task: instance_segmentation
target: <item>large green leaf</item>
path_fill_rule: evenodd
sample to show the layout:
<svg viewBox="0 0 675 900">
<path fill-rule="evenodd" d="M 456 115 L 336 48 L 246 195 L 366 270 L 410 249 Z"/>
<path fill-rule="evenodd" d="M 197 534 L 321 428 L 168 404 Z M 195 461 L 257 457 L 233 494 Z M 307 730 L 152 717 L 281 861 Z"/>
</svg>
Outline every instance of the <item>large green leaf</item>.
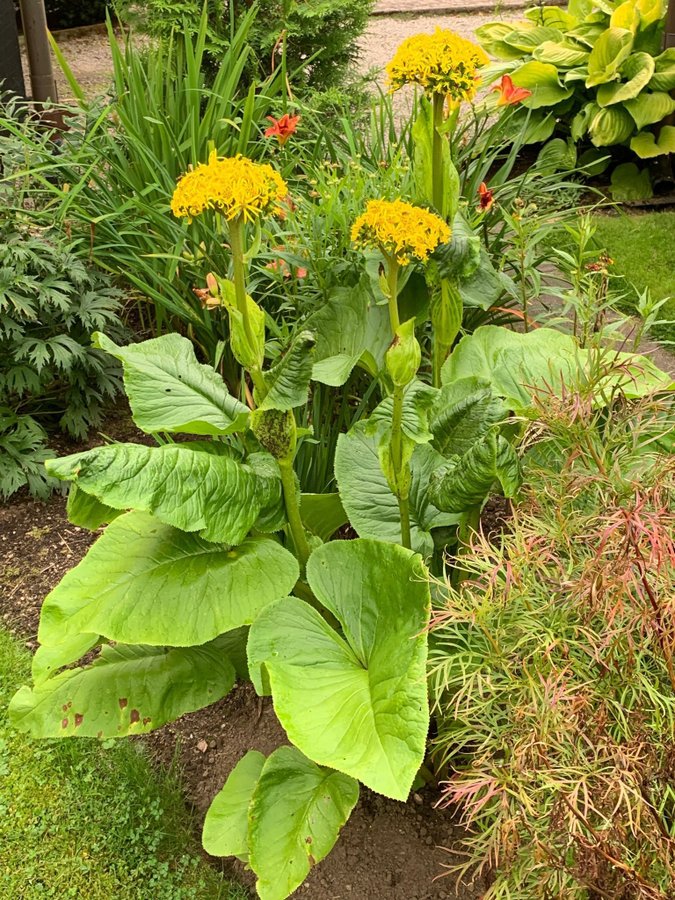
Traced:
<svg viewBox="0 0 675 900">
<path fill-rule="evenodd" d="M 660 56 L 656 57 L 654 74 L 649 84 L 649 88 L 654 91 L 658 91 L 669 92 L 675 88 L 675 47 L 670 47 L 663 52 Z"/>
<path fill-rule="evenodd" d="M 50 677 L 61 668 L 81 660 L 83 656 L 97 645 L 100 641 L 100 636 L 96 634 L 86 633 L 69 635 L 59 642 L 46 645 L 42 645 L 38 647 L 33 657 L 31 671 L 34 683 L 38 684 Z"/>
<path fill-rule="evenodd" d="M 335 458 L 335 473 L 342 502 L 352 526 L 361 537 L 370 537 L 394 543 L 401 543 L 400 513 L 397 499 L 391 490 L 381 466 L 378 451 L 381 435 L 365 422 L 358 422 L 347 434 L 339 435 Z M 433 528 L 457 524 L 457 518 L 442 513 L 430 502 L 428 494 L 430 474 L 443 462 L 443 458 L 428 445 L 420 445 L 414 448 L 410 463 L 412 479 L 409 498 L 412 547 L 426 557 L 433 552 L 434 544 L 431 532 Z"/>
<path fill-rule="evenodd" d="M 299 333 L 283 357 L 269 370 L 264 373 L 264 379 L 267 389 L 267 393 L 258 409 L 265 410 L 272 409 L 285 411 L 304 405 L 307 401 L 309 384 L 312 374 L 315 338 L 312 332 L 306 330 Z"/>
<path fill-rule="evenodd" d="M 260 900 L 285 900 L 305 879 L 313 866 L 326 857 L 333 847 L 341 829 L 348 819 L 358 799 L 359 783 L 349 776 L 317 765 L 293 747 L 279 747 L 266 761 L 254 790 L 249 811 L 248 841 L 250 865 L 258 877 L 256 887 Z"/>
<path fill-rule="evenodd" d="M 73 524 L 93 531 L 110 522 L 122 513 L 123 511 L 114 509 L 99 501 L 94 497 L 79 489 L 76 484 L 72 484 L 69 490 L 66 509 L 68 520 Z"/>
<path fill-rule="evenodd" d="M 348 523 L 348 518 L 341 501 L 338 493 L 314 494 L 302 493 L 300 501 L 300 512 L 302 521 L 305 527 L 324 541 L 328 541 L 338 529 Z"/>
<path fill-rule="evenodd" d="M 436 400 L 438 393 L 436 389 L 414 378 L 404 389 L 402 419 L 401 423 L 403 434 L 416 444 L 428 443 L 432 438 L 428 425 L 429 413 Z M 381 423 L 385 426 L 390 426 L 393 414 L 393 398 L 389 397 L 382 401 L 372 413 L 369 422 L 374 423 Z"/>
<path fill-rule="evenodd" d="M 616 167 L 612 172 L 610 188 L 612 199 L 618 202 L 622 202 L 649 199 L 654 195 L 649 172 L 646 168 L 641 171 L 635 163 L 625 163 Z"/>
<path fill-rule="evenodd" d="M 270 604 L 260 615 L 250 630 L 248 649 L 251 677 L 261 691 L 260 666 L 265 665 L 271 686 L 275 710 L 292 743 L 318 764 L 329 766 L 360 780 L 372 789 L 396 799 L 405 800 L 424 757 L 429 717 L 426 681 L 426 628 L 429 620 L 430 598 L 427 573 L 418 556 L 397 545 L 363 539 L 328 543 L 314 551 L 307 566 L 308 582 L 318 601 L 332 613 L 342 626 L 344 637 L 334 630 L 314 607 L 293 597 Z"/>
<path fill-rule="evenodd" d="M 599 110 L 590 122 L 589 130 L 592 143 L 597 147 L 609 146 L 621 143 L 627 140 L 635 130 L 633 119 L 623 106 L 609 106 Z"/>
<path fill-rule="evenodd" d="M 434 473 L 432 487 L 432 494 L 437 505 L 445 511 L 455 513 L 462 513 L 482 504 L 487 498 L 494 483 L 498 481 L 505 496 L 510 497 L 514 496 L 521 482 L 519 461 L 515 450 L 507 440 L 493 429 L 486 434 L 461 456 L 450 461 L 443 467 Z"/>
<path fill-rule="evenodd" d="M 635 99 L 649 82 L 654 72 L 654 58 L 646 53 L 636 53 L 631 55 L 622 68 L 621 73 L 622 78 L 629 79 L 621 84 L 616 82 L 600 85 L 597 92 L 597 103 L 602 107 Z"/>
<path fill-rule="evenodd" d="M 76 567 L 69 571 L 43 603 L 38 638 L 42 644 L 55 644 L 69 636 L 84 633 L 102 635 L 113 641 L 154 645 L 191 646 L 202 644 L 225 632 L 251 623 L 266 604 L 290 593 L 299 575 L 298 564 L 292 554 L 270 537 L 249 538 L 236 547 L 212 543 L 162 523 L 147 513 L 130 512 L 115 520 Z"/>
<path fill-rule="evenodd" d="M 467 278 L 474 274 L 480 262 L 481 242 L 462 212 L 458 212 L 453 220 L 451 241 L 439 249 L 436 255 L 438 262 L 438 270 L 443 277 Z"/>
<path fill-rule="evenodd" d="M 216 641 L 200 647 L 170 649 L 129 645 L 104 646 L 99 657 L 87 667 L 67 670 L 30 689 L 22 687 L 11 701 L 9 712 L 11 722 L 18 729 L 39 738 L 81 736 L 108 738 L 148 732 L 187 713 L 215 702 L 227 694 L 234 683 L 236 672 Z"/>
<path fill-rule="evenodd" d="M 636 98 L 625 103 L 625 107 L 633 119 L 637 128 L 641 130 L 647 126 L 661 122 L 675 111 L 675 99 L 667 92 L 643 92 Z"/>
<path fill-rule="evenodd" d="M 252 796 L 266 760 L 264 754 L 251 749 L 234 767 L 221 791 L 214 798 L 207 812 L 203 826 L 202 843 L 206 852 L 214 856 L 234 856 L 247 861 L 249 852 L 248 833 L 248 812 Z"/>
<path fill-rule="evenodd" d="M 476 37 L 482 47 L 491 55 L 500 59 L 511 60 L 521 59 L 524 55 L 523 51 L 510 44 L 506 43 L 505 37 L 513 32 L 513 27 L 511 24 L 502 22 L 492 22 L 479 26 L 475 31 Z"/>
<path fill-rule="evenodd" d="M 321 383 L 336 387 L 345 383 L 367 346 L 366 325 L 369 298 L 362 286 L 351 288 L 338 288 L 330 296 L 326 303 L 309 317 L 305 324 L 316 336 L 316 343 L 312 377 Z"/>
<path fill-rule="evenodd" d="M 430 425 L 433 436 L 433 447 L 445 457 L 451 454 L 460 456 L 466 452 L 494 425 L 506 418 L 507 412 L 502 401 L 494 396 L 490 382 L 484 379 L 473 377 L 466 377 L 445 385 L 440 391 L 432 411 Z"/>
<path fill-rule="evenodd" d="M 635 136 L 631 141 L 631 149 L 636 155 L 642 159 L 650 158 L 675 153 L 675 126 L 663 126 L 660 130 L 658 137 L 652 132 L 648 131 L 644 131 Z"/>
<path fill-rule="evenodd" d="M 150 447 L 133 444 L 113 444 L 47 462 L 46 467 L 51 474 L 62 480 L 74 482 L 78 487 L 115 509 L 135 509 L 152 513 L 161 521 L 187 532 L 198 531 L 205 540 L 234 544 L 241 543 L 255 523 L 262 511 L 281 504 L 280 478 L 263 474 L 227 455 L 208 451 L 204 445 L 187 443 Z"/>
<path fill-rule="evenodd" d="M 481 246 L 479 264 L 477 268 L 469 277 L 460 279 L 458 287 L 463 306 L 486 310 L 496 303 L 507 289 L 508 276 L 496 270 L 489 253 L 486 248 Z"/>
<path fill-rule="evenodd" d="M 634 35 L 630 30 L 618 28 L 608 28 L 597 38 L 590 55 L 588 62 L 589 75 L 585 86 L 589 88 L 612 81 L 617 80 L 619 70 L 630 54 L 633 47 Z"/>
<path fill-rule="evenodd" d="M 197 363 L 192 341 L 174 333 L 120 348 L 103 334 L 97 333 L 92 336 L 94 344 L 122 361 L 125 387 L 132 411 L 134 422 L 143 430 L 149 433 L 165 431 L 205 435 L 222 435 L 244 430 L 247 426 L 248 408 L 229 394 L 221 377 L 210 366 Z"/>
<path fill-rule="evenodd" d="M 537 158 L 536 167 L 539 172 L 544 175 L 550 175 L 559 171 L 571 171 L 576 167 L 577 159 L 577 152 L 576 145 L 573 139 L 553 138 L 541 150 Z"/>
<path fill-rule="evenodd" d="M 562 40 L 563 34 L 559 29 L 551 27 L 530 25 L 526 27 L 526 22 L 521 22 L 516 29 L 512 30 L 504 36 L 503 41 L 521 52 L 520 54 L 531 53 L 538 47 L 547 42 L 556 42 Z M 546 60 L 546 62 L 553 62 L 553 60 Z"/>
<path fill-rule="evenodd" d="M 562 41 L 546 40 L 534 48 L 532 55 L 535 60 L 552 65 L 558 68 L 567 69 L 587 64 L 589 57 L 589 52 L 575 44 Z"/>
<path fill-rule="evenodd" d="M 479 327 L 474 333 L 463 337 L 443 366 L 442 384 L 449 384 L 458 379 L 474 376 L 490 382 L 495 395 L 504 398 L 509 409 L 518 412 L 532 407 L 534 396 L 541 391 L 559 396 L 566 388 L 582 384 L 589 378 L 589 369 L 597 367 L 597 352 L 579 349 L 572 336 L 545 327 L 525 334 L 489 325 Z M 648 358 L 635 354 L 614 352 L 605 354 L 603 369 L 607 374 L 597 376 L 596 391 L 598 402 L 602 402 L 602 391 L 620 390 L 627 398 L 636 398 L 655 391 L 672 390 L 673 380 L 668 374 L 659 370 Z"/>
<path fill-rule="evenodd" d="M 558 70 L 555 66 L 535 60 L 531 60 L 513 71 L 512 76 L 514 85 L 530 90 L 533 94 L 523 101 L 523 105 L 531 109 L 536 109 L 552 106 L 572 96 L 573 88 L 563 87 L 560 83 Z"/>
</svg>

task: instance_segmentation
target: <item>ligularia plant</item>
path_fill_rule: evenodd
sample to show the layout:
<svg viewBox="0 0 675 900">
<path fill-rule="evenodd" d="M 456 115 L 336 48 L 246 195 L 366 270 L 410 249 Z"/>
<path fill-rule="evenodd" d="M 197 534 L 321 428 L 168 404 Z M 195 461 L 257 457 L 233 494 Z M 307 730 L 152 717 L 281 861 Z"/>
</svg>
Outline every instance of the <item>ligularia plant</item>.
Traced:
<svg viewBox="0 0 675 900">
<path fill-rule="evenodd" d="M 353 226 L 355 243 L 381 252 L 388 272 L 381 306 L 356 291 L 345 290 L 298 324 L 284 353 L 268 366 L 265 313 L 247 292 L 247 264 L 258 249 L 262 218 L 276 213 L 288 189 L 274 169 L 240 157 L 222 160 L 215 155 L 179 180 L 171 206 L 177 216 L 222 215 L 231 251 L 231 272 L 209 278 L 211 298 L 228 310 L 231 351 L 242 371 L 236 395 L 212 367 L 199 363 L 190 340 L 174 333 L 123 348 L 99 333 L 93 343 L 120 361 L 134 422 L 158 444 L 114 443 L 48 462 L 48 473 L 69 484 L 68 513 L 72 523 L 91 529 L 106 528 L 83 559 L 46 598 L 42 610 L 31 685 L 14 696 L 9 713 L 15 726 L 39 738 L 90 736 L 106 739 L 142 734 L 227 696 L 237 678 L 250 681 L 259 695 L 269 695 L 291 745 L 265 756 L 249 751 L 234 769 L 207 813 L 202 841 L 210 853 L 244 858 L 255 874 L 262 900 L 284 900 L 330 851 L 358 799 L 360 785 L 405 802 L 425 757 L 429 718 L 426 672 L 430 604 L 429 569 L 442 570 L 446 550 L 456 551 L 495 486 L 510 498 L 519 488 L 518 418 L 528 411 L 538 386 L 564 385 L 590 365 L 588 351 L 579 351 L 572 338 L 545 328 L 523 335 L 488 325 L 461 339 L 448 356 L 460 323 L 446 326 L 432 308 L 434 387 L 423 381 L 426 363 L 415 331 L 427 322 L 399 315 L 398 279 L 401 267 L 430 266 L 451 235 L 445 217 L 403 202 L 371 204 Z M 298 443 L 307 433 L 297 425 L 296 410 L 304 408 L 313 382 L 342 386 L 357 365 L 369 372 L 382 399 L 371 414 L 339 437 L 335 461 L 336 494 L 302 494 L 294 468 Z M 621 377 L 628 393 L 666 386 L 668 379 L 645 360 L 623 359 L 621 374 L 606 378 L 607 394 Z M 352 540 L 330 540 L 347 523 L 359 537 Z"/>
</svg>

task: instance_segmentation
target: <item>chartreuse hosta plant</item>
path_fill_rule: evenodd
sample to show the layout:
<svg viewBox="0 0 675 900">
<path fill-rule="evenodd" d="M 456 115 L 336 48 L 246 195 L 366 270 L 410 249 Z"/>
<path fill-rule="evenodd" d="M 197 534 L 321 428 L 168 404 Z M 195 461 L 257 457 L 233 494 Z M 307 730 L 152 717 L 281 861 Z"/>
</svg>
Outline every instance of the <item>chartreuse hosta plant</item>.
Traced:
<svg viewBox="0 0 675 900">
<path fill-rule="evenodd" d="M 570 337 L 543 328 L 524 336 L 488 326 L 461 340 L 442 366 L 440 388 L 429 387 L 419 376 L 422 354 L 413 319 L 389 322 L 345 295 L 343 310 L 332 303 L 299 325 L 285 354 L 270 368 L 265 359 L 265 315 L 246 292 L 247 231 L 275 210 L 286 188 L 270 167 L 214 157 L 181 180 L 172 203 L 177 214 L 194 216 L 213 208 L 224 217 L 230 239 L 233 278 L 212 279 L 212 290 L 229 312 L 232 350 L 244 373 L 243 401 L 232 395 L 216 370 L 197 361 L 191 342 L 176 333 L 122 348 L 98 333 L 94 345 L 119 359 L 135 423 L 159 444 L 110 444 L 47 463 L 51 475 L 71 484 L 67 513 L 75 524 L 93 529 L 108 525 L 81 563 L 47 596 L 42 609 L 31 687 L 22 687 L 10 704 L 13 724 L 37 738 L 140 735 L 225 696 L 237 678 L 251 680 L 258 693 L 272 695 L 275 711 L 292 745 L 265 757 L 252 751 L 238 763 L 207 814 L 203 839 L 208 852 L 243 857 L 254 871 L 262 900 L 284 900 L 331 849 L 358 798 L 359 783 L 394 799 L 405 800 L 424 760 L 429 720 L 426 679 L 427 631 L 430 614 L 429 566 L 440 570 L 444 549 L 457 543 L 495 485 L 512 497 L 520 482 L 514 414 L 526 414 L 537 386 L 562 385 L 589 365 Z M 357 364 L 376 374 L 385 397 L 371 416 L 340 437 L 335 467 L 339 495 L 300 495 L 293 465 L 298 439 L 295 410 L 305 405 L 312 380 L 342 384 Z M 625 359 L 621 376 L 633 392 L 668 386 L 665 377 L 646 362 Z M 356 540 L 329 540 L 346 521 L 360 535 Z"/>
<path fill-rule="evenodd" d="M 520 115 L 531 115 L 543 125 L 548 122 L 547 137 L 556 131 L 560 134 L 543 150 L 550 159 L 557 158 L 570 169 L 577 163 L 577 143 L 591 147 L 578 161 L 583 164 L 604 159 L 606 169 L 612 148 L 627 147 L 639 161 L 675 152 L 675 128 L 664 122 L 675 109 L 671 92 L 675 86 L 675 49 L 662 50 L 666 0 L 570 0 L 567 9 L 534 7 L 526 13 L 526 20 L 516 23 L 491 22 L 476 30 L 483 47 L 500 61 L 495 71 L 509 74 L 515 86 L 532 91 Z M 641 176 L 636 162 L 619 165 L 612 179 L 620 199 L 632 199 L 650 190 L 649 176 Z"/>
</svg>

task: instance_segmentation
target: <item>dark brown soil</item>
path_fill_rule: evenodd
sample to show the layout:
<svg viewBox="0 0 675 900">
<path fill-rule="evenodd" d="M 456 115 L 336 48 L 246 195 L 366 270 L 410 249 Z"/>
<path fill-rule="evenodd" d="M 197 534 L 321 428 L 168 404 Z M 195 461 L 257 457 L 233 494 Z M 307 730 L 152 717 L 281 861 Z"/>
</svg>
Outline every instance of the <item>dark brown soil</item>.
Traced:
<svg viewBox="0 0 675 900">
<path fill-rule="evenodd" d="M 431 788 L 414 794 L 408 804 L 390 801 L 362 788 L 361 799 L 330 856 L 321 862 L 296 895 L 311 900 L 432 900 L 456 896 L 463 900 L 476 900 L 484 894 L 483 886 L 460 885 L 457 890 L 454 877 L 439 878 L 443 864 L 458 861 L 451 851 L 463 834 L 448 812 L 433 810 L 438 794 Z M 238 684 L 226 699 L 207 709 L 186 716 L 142 739 L 152 758 L 164 766 L 176 765 L 181 773 L 187 803 L 195 808 L 201 819 L 235 763 L 251 748 L 268 754 L 287 739 L 276 718 L 270 700 L 257 698 L 250 684 Z M 69 569 L 79 562 L 97 535 L 69 524 L 65 515 L 65 497 L 57 495 L 44 503 L 22 496 L 0 508 L 0 615 L 2 623 L 34 650 L 41 603 L 47 593 Z M 118 439 L 138 439 L 138 434 L 124 414 L 106 423 L 106 433 Z M 253 889 L 254 877 L 237 861 L 212 861 Z M 62 453 L 83 449 L 63 446 Z"/>
</svg>

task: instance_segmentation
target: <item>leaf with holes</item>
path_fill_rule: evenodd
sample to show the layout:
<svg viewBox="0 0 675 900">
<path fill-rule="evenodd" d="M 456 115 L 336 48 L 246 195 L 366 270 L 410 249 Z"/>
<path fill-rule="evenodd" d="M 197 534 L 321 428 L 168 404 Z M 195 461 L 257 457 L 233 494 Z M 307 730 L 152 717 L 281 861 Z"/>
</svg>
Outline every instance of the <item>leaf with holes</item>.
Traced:
<svg viewBox="0 0 675 900">
<path fill-rule="evenodd" d="M 235 681 L 234 668 L 216 641 L 200 647 L 170 649 L 144 646 L 104 646 L 99 657 L 87 667 L 65 670 L 32 688 L 22 687 L 12 699 L 9 709 L 10 720 L 14 727 L 37 738 L 81 736 L 107 738 L 146 733 L 185 714 L 216 702 L 228 693 Z"/>
</svg>

